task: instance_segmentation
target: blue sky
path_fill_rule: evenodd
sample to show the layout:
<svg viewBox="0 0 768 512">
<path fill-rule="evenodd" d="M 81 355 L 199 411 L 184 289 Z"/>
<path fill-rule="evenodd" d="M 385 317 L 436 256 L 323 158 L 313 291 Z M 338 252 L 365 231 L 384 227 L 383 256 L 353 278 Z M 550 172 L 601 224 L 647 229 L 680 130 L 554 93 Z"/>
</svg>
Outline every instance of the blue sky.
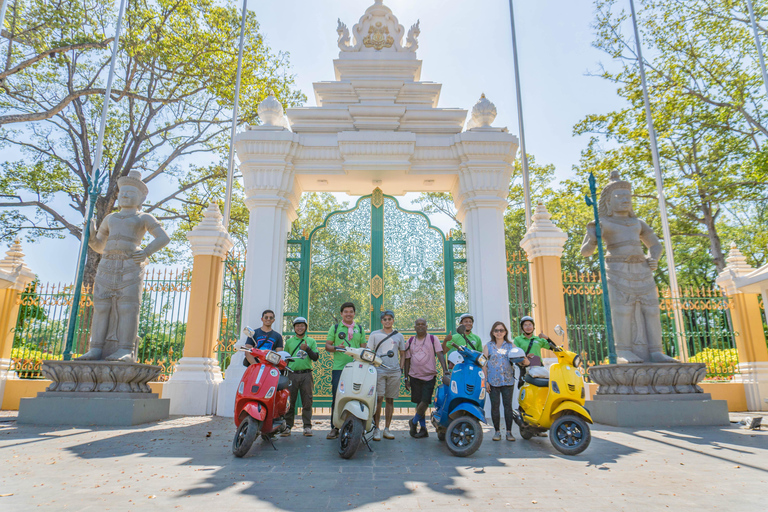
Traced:
<svg viewBox="0 0 768 512">
<path fill-rule="evenodd" d="M 612 111 L 621 105 L 614 85 L 587 73 L 598 69 L 600 63 L 610 64 L 609 57 L 591 46 L 594 37 L 592 27 L 594 8 L 590 0 L 517 0 L 515 4 L 527 149 L 541 163 L 554 163 L 559 178 L 568 177 L 587 143 L 586 137 L 572 137 L 572 127 L 586 114 Z M 439 106 L 470 109 L 483 92 L 496 105 L 498 113 L 495 126 L 508 126 L 512 133 L 518 134 L 508 5 L 507 0 L 442 1 L 436 0 L 384 0 L 407 30 L 419 18 L 421 31 L 417 56 L 423 61 L 422 80 L 443 83 Z M 273 49 L 289 52 L 298 87 L 307 95 L 309 105 L 314 105 L 313 82 L 334 79 L 332 60 L 338 56 L 336 27 L 338 17 L 351 28 L 373 0 L 295 0 L 288 2 L 269 2 L 249 0 L 249 8 L 256 13 L 267 42 Z M 33 246 L 25 243 L 28 265 L 45 281 L 72 282 L 79 244 L 73 239 L 47 240 Z"/>
</svg>

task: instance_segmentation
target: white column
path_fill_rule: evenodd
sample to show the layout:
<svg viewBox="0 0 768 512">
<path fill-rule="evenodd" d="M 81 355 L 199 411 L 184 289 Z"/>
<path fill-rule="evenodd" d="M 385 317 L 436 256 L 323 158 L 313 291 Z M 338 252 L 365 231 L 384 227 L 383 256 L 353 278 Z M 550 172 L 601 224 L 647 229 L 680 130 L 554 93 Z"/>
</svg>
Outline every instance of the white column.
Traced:
<svg viewBox="0 0 768 512">
<path fill-rule="evenodd" d="M 457 211 L 457 218 L 462 223 L 467 243 L 467 257 L 470 312 L 475 316 L 475 331 L 485 343 L 492 324 L 496 321 L 502 321 L 509 327 L 509 297 L 507 281 L 504 217 L 512 169 L 511 163 L 516 147 L 516 138 L 500 130 L 492 132 L 475 129 L 457 135 L 457 148 L 462 160 L 459 170 L 459 178 L 452 192 Z"/>
<path fill-rule="evenodd" d="M 163 388 L 163 398 L 170 398 L 170 414 L 191 415 L 209 415 L 215 413 L 219 386 L 223 379 L 214 351 L 220 320 L 220 304 L 222 292 L 223 260 L 234 244 L 223 224 L 223 218 L 216 203 L 212 203 L 205 212 L 202 221 L 186 236 L 190 242 L 194 259 L 187 329 L 183 356 L 177 363 L 173 374 Z"/>
<path fill-rule="evenodd" d="M 35 279 L 34 273 L 28 268 L 23 259 L 23 254 L 20 241 L 16 240 L 7 252 L 5 258 L 0 261 L 0 404 L 2 404 L 6 380 L 19 378 L 16 372 L 10 370 L 12 348 L 19 305 L 17 301 L 19 296 L 23 292 L 27 285 Z"/>
<path fill-rule="evenodd" d="M 264 125 L 249 130 L 237 136 L 236 145 L 245 187 L 245 202 L 249 210 L 249 221 L 244 288 L 242 326 L 260 327 L 262 312 L 268 308 L 275 312 L 274 330 L 281 332 L 283 322 L 285 263 L 287 248 L 287 240 L 301 193 L 295 179 L 291 158 L 295 149 L 294 134 L 281 126 Z M 244 356 L 242 352 L 236 352 L 232 357 L 219 393 L 217 416 L 233 417 L 236 391 L 245 369 L 243 365 Z M 235 347 L 242 347 L 246 339 L 242 337 Z"/>
</svg>

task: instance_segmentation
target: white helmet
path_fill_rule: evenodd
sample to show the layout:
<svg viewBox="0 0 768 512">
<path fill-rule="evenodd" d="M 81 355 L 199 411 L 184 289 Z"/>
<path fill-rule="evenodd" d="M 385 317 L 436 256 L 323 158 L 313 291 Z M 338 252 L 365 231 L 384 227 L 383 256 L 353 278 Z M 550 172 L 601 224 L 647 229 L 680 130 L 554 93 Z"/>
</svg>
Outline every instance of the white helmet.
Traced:
<svg viewBox="0 0 768 512">
<path fill-rule="evenodd" d="M 464 359 L 458 351 L 453 351 L 455 352 L 451 352 L 448 356 L 448 362 L 453 364 L 456 365 L 462 363 Z"/>
</svg>

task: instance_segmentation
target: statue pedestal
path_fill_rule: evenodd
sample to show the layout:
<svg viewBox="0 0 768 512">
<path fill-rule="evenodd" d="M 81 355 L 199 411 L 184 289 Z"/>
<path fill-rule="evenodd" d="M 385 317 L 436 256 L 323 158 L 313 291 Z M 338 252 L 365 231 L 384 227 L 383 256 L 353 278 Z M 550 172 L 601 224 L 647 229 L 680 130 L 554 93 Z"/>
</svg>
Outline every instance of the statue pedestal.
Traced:
<svg viewBox="0 0 768 512">
<path fill-rule="evenodd" d="M 54 382 L 35 398 L 22 399 L 19 408 L 18 424 L 27 424 L 88 426 L 93 425 L 128 426 L 169 418 L 170 399 L 160 399 L 157 394 L 151 392 L 148 383 L 159 375 L 161 367 L 142 364 L 105 361 L 45 361 L 42 366 L 42 373 Z"/>
<path fill-rule="evenodd" d="M 705 394 L 698 384 L 706 375 L 706 366 L 702 363 L 654 363 L 650 364 L 635 364 L 603 365 L 590 368 L 589 376 L 599 387 L 594 399 L 586 404 L 595 423 L 620 427 L 641 428 L 654 428 L 684 426 L 729 426 L 727 400 L 712 400 L 711 395 Z"/>
</svg>

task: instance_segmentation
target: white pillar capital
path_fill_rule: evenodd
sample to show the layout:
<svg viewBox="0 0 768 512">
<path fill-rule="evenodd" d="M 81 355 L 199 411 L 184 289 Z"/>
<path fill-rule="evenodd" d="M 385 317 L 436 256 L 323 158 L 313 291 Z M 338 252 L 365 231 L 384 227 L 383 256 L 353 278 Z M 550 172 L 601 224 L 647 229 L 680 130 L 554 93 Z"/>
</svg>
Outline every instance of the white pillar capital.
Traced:
<svg viewBox="0 0 768 512">
<path fill-rule="evenodd" d="M 728 256 L 725 260 L 728 264 L 716 279 L 716 283 L 721 287 L 726 294 L 730 296 L 739 293 L 743 293 L 739 290 L 740 284 L 740 278 L 754 271 L 754 268 L 747 263 L 746 258 L 737 247 L 735 243 L 732 243 Z"/>
<path fill-rule="evenodd" d="M 205 211 L 202 219 L 191 231 L 187 233 L 187 238 L 190 242 L 193 256 L 215 256 L 224 258 L 229 250 L 235 245 L 223 224 L 223 217 L 220 211 L 218 204 L 212 202 Z"/>
<path fill-rule="evenodd" d="M 561 257 L 563 252 L 564 245 L 567 240 L 567 235 L 551 221 L 551 215 L 548 211 L 543 203 L 539 202 L 535 210 L 531 225 L 520 243 L 520 247 L 525 251 L 529 262 L 540 256 L 550 256 Z"/>
<path fill-rule="evenodd" d="M 27 285 L 34 281 L 35 275 L 24 261 L 21 243 L 17 238 L 10 247 L 5 256 L 0 262 L 0 289 L 10 288 L 18 291 L 23 292 Z"/>
</svg>

